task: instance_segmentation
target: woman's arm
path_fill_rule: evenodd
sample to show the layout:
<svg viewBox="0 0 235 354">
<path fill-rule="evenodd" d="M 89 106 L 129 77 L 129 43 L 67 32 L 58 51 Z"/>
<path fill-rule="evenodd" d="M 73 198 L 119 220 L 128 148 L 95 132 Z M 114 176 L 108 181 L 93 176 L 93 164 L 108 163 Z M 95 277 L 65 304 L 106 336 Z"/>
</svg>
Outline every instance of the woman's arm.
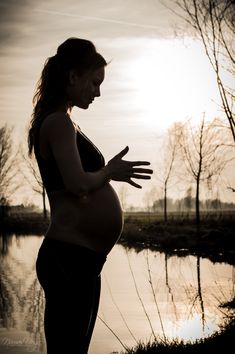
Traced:
<svg viewBox="0 0 235 354">
<path fill-rule="evenodd" d="M 138 188 L 142 187 L 131 180 L 131 178 L 146 179 L 150 179 L 150 175 L 142 175 L 142 173 L 151 174 L 152 170 L 140 168 L 135 168 L 135 166 L 145 165 L 149 165 L 149 162 L 143 161 L 130 162 L 122 160 L 122 158 L 129 150 L 127 147 L 111 159 L 106 166 L 95 172 L 85 172 L 83 169 L 76 141 L 76 132 L 72 121 L 69 116 L 61 112 L 57 112 L 47 117 L 47 118 L 44 124 L 44 133 L 56 161 L 64 182 L 66 190 L 80 197 L 88 194 L 102 187 L 112 179 L 117 181 L 121 181 L 129 183 Z"/>
</svg>

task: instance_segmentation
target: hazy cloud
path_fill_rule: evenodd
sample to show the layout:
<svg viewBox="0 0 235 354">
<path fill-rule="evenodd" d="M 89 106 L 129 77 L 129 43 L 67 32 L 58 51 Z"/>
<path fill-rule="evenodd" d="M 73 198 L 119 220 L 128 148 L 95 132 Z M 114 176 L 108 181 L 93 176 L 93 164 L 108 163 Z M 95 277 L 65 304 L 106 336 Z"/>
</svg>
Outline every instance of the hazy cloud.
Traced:
<svg viewBox="0 0 235 354">
<path fill-rule="evenodd" d="M 1 0 L 0 3 L 0 34 L 1 52 L 4 45 L 9 45 L 13 42 L 16 42 L 21 36 L 22 32 L 21 32 L 27 20 L 27 15 L 29 11 L 30 7 L 30 0 L 9 0 L 5 1 Z"/>
<path fill-rule="evenodd" d="M 28 41 L 32 45 L 50 41 L 51 38 L 58 38 L 58 40 L 72 34 L 79 36 L 95 38 L 100 37 L 124 37 L 128 36 L 139 37 L 165 37 L 172 33 L 170 23 L 174 16 L 159 1 L 155 0 L 141 1 L 143 0 L 122 0 L 118 1 L 112 0 L 86 0 L 82 1 L 68 0 L 53 0 L 36 2 L 28 0 L 10 0 L 6 1 L 0 0 L 0 33 L 1 53 L 4 47 L 11 47 L 12 44 L 26 44 L 26 49 Z"/>
</svg>

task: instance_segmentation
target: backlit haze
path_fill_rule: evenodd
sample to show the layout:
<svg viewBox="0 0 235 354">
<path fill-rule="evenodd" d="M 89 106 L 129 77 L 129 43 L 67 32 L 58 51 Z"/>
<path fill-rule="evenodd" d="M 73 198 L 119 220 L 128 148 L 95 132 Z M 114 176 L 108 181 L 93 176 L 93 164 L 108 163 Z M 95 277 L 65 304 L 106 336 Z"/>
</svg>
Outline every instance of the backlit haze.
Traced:
<svg viewBox="0 0 235 354">
<path fill-rule="evenodd" d="M 32 110 L 32 98 L 35 86 L 47 57 L 55 54 L 58 45 L 69 37 L 74 36 L 88 39 L 94 42 L 99 52 L 110 62 L 106 69 L 106 76 L 101 88 L 101 96 L 85 111 L 77 109 L 72 110 L 72 118 L 82 129 L 103 153 L 106 162 L 127 145 L 131 148 L 125 159 L 150 160 L 154 173 L 152 180 L 140 182 L 142 190 L 126 185 L 127 204 L 137 206 L 144 205 L 145 195 L 157 182 L 159 152 L 161 151 L 162 139 L 168 127 L 175 121 L 183 121 L 191 117 L 194 122 L 199 122 L 204 112 L 207 118 L 223 117 L 214 74 L 200 42 L 191 39 L 186 31 L 184 37 L 175 36 L 175 32 L 183 26 L 182 21 L 162 5 L 161 1 L 123 0 L 100 0 L 34 1 L 10 0 L 0 3 L 1 22 L 0 27 L 1 51 L 0 80 L 1 89 L 0 96 L 0 124 L 8 123 L 16 128 L 14 141 L 16 148 L 20 141 L 26 140 L 26 129 Z M 41 199 L 25 186 L 14 197 L 13 203 L 30 202 L 41 203 Z M 225 201 L 233 201 L 233 194 L 224 187 L 220 191 L 220 198 Z M 231 185 L 235 181 L 234 169 L 229 168 L 227 180 Z M 120 191 L 121 184 L 112 182 L 116 192 Z M 172 191 L 172 197 L 182 197 L 177 191 Z M 232 79 L 227 76 L 227 82 L 233 87 Z"/>
</svg>

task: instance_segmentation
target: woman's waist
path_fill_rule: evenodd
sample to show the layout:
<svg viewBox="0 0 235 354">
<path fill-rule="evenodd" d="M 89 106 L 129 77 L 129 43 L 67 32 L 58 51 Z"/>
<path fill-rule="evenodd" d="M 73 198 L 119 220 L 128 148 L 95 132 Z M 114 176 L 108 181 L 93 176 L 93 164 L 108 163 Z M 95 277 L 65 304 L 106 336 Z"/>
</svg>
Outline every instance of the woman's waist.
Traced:
<svg viewBox="0 0 235 354">
<path fill-rule="evenodd" d="M 46 236 L 43 241 L 39 252 L 40 256 L 46 261 L 46 258 L 50 264 L 54 261 L 58 261 L 63 264 L 72 269 L 76 269 L 80 268 L 85 267 L 87 273 L 88 267 L 92 272 L 92 269 L 98 270 L 99 274 L 105 262 L 107 257 L 104 252 L 99 252 L 83 245 L 77 244 L 63 240 L 54 239 Z"/>
<path fill-rule="evenodd" d="M 45 247 L 48 249 L 55 250 L 64 254 L 70 255 L 74 255 L 82 254 L 86 259 L 86 257 L 93 258 L 99 260 L 105 260 L 107 256 L 104 252 L 100 252 L 88 247 L 85 245 L 78 243 L 74 243 L 67 240 L 60 239 L 47 236 L 45 236 L 42 244 L 41 247 Z"/>
<path fill-rule="evenodd" d="M 110 230 L 104 229 L 106 230 L 97 230 L 97 228 L 90 228 L 88 224 L 86 229 L 80 230 L 72 228 L 61 228 L 56 225 L 51 224 L 47 231 L 45 237 L 47 239 L 53 240 L 61 242 L 60 245 L 62 245 L 65 243 L 69 245 L 75 245 L 79 247 L 83 247 L 99 254 L 103 255 L 107 255 L 116 243 L 120 236 L 122 231 L 122 227 L 116 229 Z"/>
</svg>

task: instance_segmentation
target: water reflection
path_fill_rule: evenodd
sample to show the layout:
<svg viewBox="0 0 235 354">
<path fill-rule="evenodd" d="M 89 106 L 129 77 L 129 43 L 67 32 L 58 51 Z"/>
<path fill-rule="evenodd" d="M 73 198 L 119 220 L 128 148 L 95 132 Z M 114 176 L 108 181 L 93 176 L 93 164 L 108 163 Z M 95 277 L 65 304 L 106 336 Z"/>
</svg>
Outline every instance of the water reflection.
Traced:
<svg viewBox="0 0 235 354">
<path fill-rule="evenodd" d="M 44 347 L 44 335 L 42 330 L 43 320 L 43 309 L 44 303 L 43 292 L 36 279 L 35 266 L 35 259 L 38 248 L 41 242 L 41 238 L 24 236 L 9 235 L 0 237 L 0 248 L 1 252 L 0 265 L 0 317 L 1 323 L 0 342 L 0 352 L 8 353 L 7 351 L 19 344 L 21 350 L 34 351 L 43 351 Z M 1 350 L 4 346 L 4 351 Z"/>
<path fill-rule="evenodd" d="M 128 250 L 117 244 L 109 255 L 103 270 L 103 281 L 100 308 L 89 354 L 99 354 L 123 351 L 123 346 L 133 346 L 140 340 L 145 341 L 160 337 L 189 339 L 193 340 L 207 336 L 217 329 L 219 324 L 223 323 L 225 309 L 221 309 L 219 305 L 230 300 L 234 297 L 234 268 L 231 264 L 219 263 L 213 263 L 209 260 L 198 256 L 192 256 L 178 257 L 148 250 L 143 250 L 137 254 L 134 250 Z M 18 353 L 25 353 L 27 349 L 34 353 L 45 353 L 45 344 L 43 328 L 44 302 L 44 294 L 36 278 L 35 261 L 43 237 L 10 235 L 0 237 L 0 318 L 1 322 L 0 331 L 0 352 L 6 354 L 15 346 Z"/>
</svg>

